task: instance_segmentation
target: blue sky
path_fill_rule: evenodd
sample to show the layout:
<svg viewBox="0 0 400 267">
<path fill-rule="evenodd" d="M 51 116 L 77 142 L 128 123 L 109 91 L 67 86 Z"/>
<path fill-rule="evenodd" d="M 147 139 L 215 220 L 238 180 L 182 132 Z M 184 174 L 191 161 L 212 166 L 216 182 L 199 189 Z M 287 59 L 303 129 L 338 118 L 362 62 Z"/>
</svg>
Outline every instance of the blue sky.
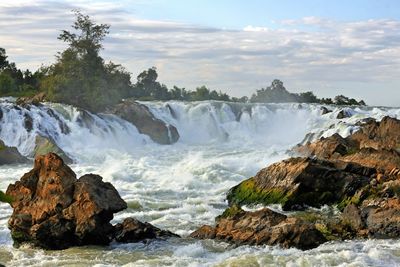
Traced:
<svg viewBox="0 0 400 267">
<path fill-rule="evenodd" d="M 41 0 L 0 1 L 0 46 L 5 48 L 10 60 L 16 62 L 19 67 L 35 70 L 43 64 L 48 65 L 55 61 L 55 55 L 66 46 L 56 38 L 62 29 L 69 29 L 74 19 L 71 10 L 78 8 L 97 22 L 111 24 L 110 33 L 105 40 L 102 55 L 105 59 L 121 64 L 135 77 L 142 71 L 153 66 L 157 67 L 160 81 L 168 86 L 176 85 L 190 89 L 203 85 L 237 96 L 250 95 L 258 89 L 269 85 L 274 78 L 281 79 L 288 90 L 295 92 L 310 90 L 320 97 L 333 97 L 339 94 L 344 94 L 357 99 L 365 99 L 368 104 L 375 105 L 400 106 L 400 1 L 370 0 L 334 1 L 310 0 L 294 1 L 282 0 L 278 1 L 200 0 L 181 1 L 175 0 L 126 0 L 118 1 L 104 0 L 100 1 L 66 0 L 53 1 Z"/>
<path fill-rule="evenodd" d="M 248 1 L 242 0 L 192 0 L 188 1 L 176 0 L 149 0 L 128 8 L 134 13 L 141 17 L 150 19 L 161 20 L 172 20 L 194 24 L 226 28 L 241 29 L 248 25 L 254 25 L 273 28 L 277 27 L 276 22 L 289 19 L 300 19 L 304 17 L 312 16 L 345 21 L 353 21 L 384 18 L 389 19 L 400 19 L 400 1 L 394 0 L 335 0 L 301 0 L 297 1 L 293 0 L 252 0 Z"/>
</svg>

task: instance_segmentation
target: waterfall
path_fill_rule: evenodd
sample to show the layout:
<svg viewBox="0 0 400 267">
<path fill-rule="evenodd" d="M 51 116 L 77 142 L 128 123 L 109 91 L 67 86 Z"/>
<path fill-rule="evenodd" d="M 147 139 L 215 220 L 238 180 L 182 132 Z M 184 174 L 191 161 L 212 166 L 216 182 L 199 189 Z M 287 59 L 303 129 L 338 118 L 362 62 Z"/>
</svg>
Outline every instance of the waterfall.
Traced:
<svg viewBox="0 0 400 267">
<path fill-rule="evenodd" d="M 143 102 L 157 118 L 163 120 L 166 124 L 175 126 L 180 134 L 180 138 L 177 144 L 196 145 L 218 143 L 234 144 L 239 143 L 246 146 L 250 149 L 255 146 L 293 145 L 300 142 L 307 133 L 314 133 L 313 138 L 332 135 L 337 132 L 345 136 L 357 129 L 356 123 L 364 118 L 371 117 L 379 119 L 386 115 L 399 117 L 400 110 L 387 108 L 344 108 L 352 117 L 340 120 L 335 118 L 342 108 L 333 106 L 327 107 L 333 111 L 322 116 L 320 106 L 312 104 L 260 104 L 234 103 L 215 101 L 191 102 L 169 101 L 167 102 Z M 147 136 L 139 133 L 135 126 L 128 122 L 113 115 L 105 114 L 93 114 L 84 110 L 64 104 L 46 103 L 40 106 L 17 106 L 11 98 L 0 100 L 0 139 L 4 141 L 6 145 L 16 147 L 24 156 L 31 156 L 34 148 L 36 135 L 41 135 L 50 138 L 71 157 L 77 161 L 94 160 L 104 157 L 108 153 L 116 152 L 121 153 L 133 153 L 144 146 L 158 146 Z"/>
</svg>

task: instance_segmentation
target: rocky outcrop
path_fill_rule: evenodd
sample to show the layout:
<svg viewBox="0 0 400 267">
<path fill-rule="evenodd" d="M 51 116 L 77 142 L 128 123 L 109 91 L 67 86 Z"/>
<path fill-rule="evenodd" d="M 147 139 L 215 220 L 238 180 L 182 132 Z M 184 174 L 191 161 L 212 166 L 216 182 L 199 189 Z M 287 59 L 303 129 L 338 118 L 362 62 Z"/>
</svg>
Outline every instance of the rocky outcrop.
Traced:
<svg viewBox="0 0 400 267">
<path fill-rule="evenodd" d="M 29 161 L 27 158 L 20 154 L 16 147 L 12 147 L 6 146 L 2 140 L 0 140 L 0 165 L 9 164 L 15 164 L 28 163 Z"/>
<path fill-rule="evenodd" d="M 20 97 L 16 100 L 16 104 L 19 105 L 23 106 L 34 105 L 40 105 L 40 103 L 45 101 L 46 99 L 46 94 L 43 92 L 42 92 L 30 97 Z"/>
<path fill-rule="evenodd" d="M 342 119 L 351 117 L 352 115 L 349 111 L 345 110 L 341 110 L 337 115 L 336 119 L 337 118 L 338 119 Z"/>
<path fill-rule="evenodd" d="M 156 118 L 146 106 L 132 100 L 127 99 L 115 106 L 110 112 L 134 124 L 140 133 L 148 135 L 152 140 L 160 144 L 171 144 L 177 142 L 179 138 L 179 134 L 177 130 L 174 126 L 167 124 L 161 120 Z"/>
<path fill-rule="evenodd" d="M 200 239 L 216 239 L 234 243 L 240 245 L 248 244 L 249 245 L 279 245 L 285 248 L 294 247 L 301 249 L 309 249 L 314 248 L 327 241 L 322 233 L 316 229 L 314 225 L 298 218 L 287 216 L 273 211 L 267 208 L 253 212 L 244 211 L 236 207 L 230 207 L 223 215 L 219 217 L 215 227 L 204 225 L 189 236 Z"/>
<path fill-rule="evenodd" d="M 389 117 L 385 117 L 379 122 L 371 119 L 359 125 L 360 129 L 356 132 L 348 137 L 344 138 L 337 134 L 327 138 L 322 138 L 312 143 L 308 143 L 297 146 L 293 150 L 298 154 L 302 156 L 315 157 L 327 160 L 340 160 L 350 162 L 354 162 L 370 168 L 376 168 L 385 172 L 389 172 L 394 168 L 400 168 L 400 120 Z"/>
<path fill-rule="evenodd" d="M 126 223 L 121 227 L 114 227 L 110 222 L 113 218 L 113 214 L 127 208 L 126 202 L 122 200 L 116 189 L 109 183 L 103 181 L 99 175 L 88 174 L 77 179 L 75 173 L 63 162 L 62 158 L 53 153 L 35 158 L 34 168 L 14 184 L 9 185 L 6 194 L 12 198 L 11 205 L 14 209 L 9 222 L 12 237 L 16 246 L 26 242 L 47 249 L 64 249 L 72 246 L 89 245 L 107 245 L 117 233 L 119 238 L 125 235 L 129 237 L 131 232 L 140 233 L 148 233 L 150 228 L 155 234 L 155 238 L 163 235 L 161 230 L 157 231 L 148 224 L 137 223 L 136 230 Z M 134 240 L 126 238 L 120 241 L 128 242 L 139 241 L 140 237 Z"/>
<path fill-rule="evenodd" d="M 400 121 L 386 116 L 379 122 L 372 119 L 366 120 L 359 124 L 359 130 L 353 134 L 344 138 L 337 134 L 327 138 L 322 138 L 312 143 L 308 142 L 294 148 L 295 153 L 306 157 L 288 159 L 274 164 L 258 172 L 256 176 L 246 180 L 229 190 L 227 197 L 230 207 L 218 218 L 216 227 L 204 226 L 191 235 L 200 238 L 214 238 L 256 244 L 265 237 L 259 237 L 260 229 L 264 229 L 261 222 L 254 218 L 263 215 L 245 212 L 236 206 L 260 204 L 282 204 L 283 209 L 292 211 L 290 217 L 272 216 L 270 212 L 260 211 L 268 213 L 271 218 L 282 218 L 278 225 L 282 222 L 300 220 L 298 223 L 308 222 L 312 228 L 293 227 L 289 224 L 291 231 L 298 230 L 300 235 L 304 229 L 316 229 L 327 240 L 359 238 L 400 238 Z M 343 213 L 335 213 L 324 217 L 321 212 L 307 210 L 299 211 L 309 206 L 318 207 L 325 204 L 332 205 L 338 208 Z M 266 244 L 284 244 L 291 241 L 293 236 L 292 232 L 279 242 L 266 241 Z M 274 230 L 270 229 L 267 233 L 271 234 Z"/>
<path fill-rule="evenodd" d="M 292 158 L 272 165 L 260 171 L 253 177 L 232 188 L 228 193 L 227 198 L 230 205 L 235 204 L 239 205 L 272 204 L 277 203 L 281 204 L 285 210 L 302 209 L 307 206 L 320 207 L 326 204 L 340 203 L 342 200 L 352 196 L 358 188 L 361 188 L 370 182 L 372 176 L 376 174 L 376 170 L 352 163 L 339 161 L 333 162 L 308 158 Z"/>
<path fill-rule="evenodd" d="M 148 223 L 144 223 L 130 217 L 125 219 L 122 223 L 117 224 L 115 227 L 115 235 L 114 237 L 117 242 L 129 243 L 134 242 L 138 242 L 143 240 L 152 239 L 163 239 L 171 237 L 179 237 L 179 236 L 169 231 L 162 230 Z"/>
<path fill-rule="evenodd" d="M 73 162 L 71 158 L 67 156 L 65 152 L 60 148 L 57 145 L 51 138 L 49 138 L 39 135 L 37 135 L 35 141 L 35 147 L 33 152 L 32 157 L 35 157 L 48 154 L 49 153 L 54 153 L 61 157 L 62 158 L 64 162 L 68 164 Z"/>
</svg>

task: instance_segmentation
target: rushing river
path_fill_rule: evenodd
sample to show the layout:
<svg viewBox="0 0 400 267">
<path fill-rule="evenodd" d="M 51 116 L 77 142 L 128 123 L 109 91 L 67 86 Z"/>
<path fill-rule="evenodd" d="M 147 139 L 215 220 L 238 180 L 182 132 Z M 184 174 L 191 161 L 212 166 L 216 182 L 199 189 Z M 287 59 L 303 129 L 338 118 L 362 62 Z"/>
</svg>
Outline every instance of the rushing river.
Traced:
<svg viewBox="0 0 400 267">
<path fill-rule="evenodd" d="M 312 138 L 331 135 L 337 132 L 345 136 L 357 129 L 356 123 L 364 118 L 371 117 L 379 119 L 386 115 L 400 118 L 400 109 L 388 108 L 345 108 L 353 117 L 342 120 L 335 119 L 340 108 L 328 107 L 334 111 L 323 116 L 319 105 L 279 104 L 237 104 L 218 102 L 198 102 L 194 103 L 172 102 L 157 102 L 145 103 L 157 117 L 178 128 L 180 140 L 174 145 L 157 145 L 147 136 L 141 135 L 133 125 L 112 115 L 85 115 L 79 110 L 71 106 L 56 104 L 46 104 L 42 107 L 19 108 L 7 99 L 2 99 L 0 105 L 3 116 L 0 120 L 0 137 L 8 146 L 16 146 L 23 155 L 30 156 L 34 147 L 35 136 L 39 134 L 51 137 L 76 163 L 70 166 L 79 176 L 88 173 L 97 173 L 114 185 L 128 205 L 128 209 L 115 215 L 113 223 L 122 221 L 126 217 L 131 216 L 179 234 L 184 238 L 133 244 L 112 244 L 108 247 L 80 247 L 59 251 L 46 251 L 29 247 L 13 248 L 7 222 L 12 210 L 7 204 L 0 204 L 0 263 L 10 266 L 220 266 L 400 266 L 400 242 L 396 240 L 375 240 L 326 243 L 318 248 L 307 251 L 265 246 L 253 247 L 247 246 L 235 247 L 226 243 L 207 240 L 200 241 L 186 238 L 192 231 L 204 224 L 213 224 L 214 218 L 226 208 L 225 195 L 228 189 L 272 163 L 288 157 L 288 149 L 301 142 L 308 133 L 315 133 Z M 33 167 L 29 165 L 0 166 L 0 190 L 5 191 L 8 186 Z M 28 114 L 33 120 L 32 130 L 25 129 L 24 122 Z"/>
</svg>

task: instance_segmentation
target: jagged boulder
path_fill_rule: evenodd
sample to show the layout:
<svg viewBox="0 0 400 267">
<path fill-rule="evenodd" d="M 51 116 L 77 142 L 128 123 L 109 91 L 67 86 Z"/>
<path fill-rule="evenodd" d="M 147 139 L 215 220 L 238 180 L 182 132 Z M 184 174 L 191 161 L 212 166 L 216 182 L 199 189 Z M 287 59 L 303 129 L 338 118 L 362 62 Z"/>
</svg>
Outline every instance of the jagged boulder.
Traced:
<svg viewBox="0 0 400 267">
<path fill-rule="evenodd" d="M 357 163 L 370 168 L 376 168 L 385 172 L 389 172 L 395 168 L 400 168 L 400 120 L 389 117 L 385 117 L 379 122 L 372 119 L 366 120 L 366 122 L 359 125 L 360 129 L 351 135 L 345 138 L 341 137 L 338 133 L 326 138 L 322 138 L 312 143 L 306 143 L 296 146 L 293 150 L 294 153 L 302 156 L 315 157 L 326 160 L 339 160 Z"/>
<path fill-rule="evenodd" d="M 109 243 L 113 232 L 113 228 L 109 221 L 113 218 L 113 214 L 126 208 L 126 203 L 122 200 L 114 187 L 109 183 L 103 182 L 100 176 L 92 175 L 86 175 L 78 179 L 73 171 L 55 154 L 51 153 L 36 158 L 33 170 L 25 174 L 21 179 L 14 184 L 9 185 L 6 194 L 13 198 L 12 206 L 14 210 L 9 222 L 9 226 L 13 238 L 16 245 L 26 242 L 48 249 L 63 249 L 71 246 L 91 244 L 102 245 Z"/>
<path fill-rule="evenodd" d="M 152 239 L 163 239 L 173 237 L 179 237 L 179 236 L 169 231 L 162 230 L 148 223 L 144 223 L 130 217 L 125 219 L 122 223 L 118 223 L 115 227 L 115 240 L 118 242 L 129 243 L 134 242 L 138 242 L 143 240 Z"/>
<path fill-rule="evenodd" d="M 73 161 L 51 138 L 49 138 L 39 135 L 37 135 L 35 141 L 35 147 L 32 156 L 35 157 L 48 154 L 49 153 L 54 153 L 61 157 L 65 163 L 69 164 L 73 162 Z"/>
<path fill-rule="evenodd" d="M 0 165 L 9 164 L 16 164 L 27 163 L 29 162 L 28 158 L 27 158 L 20 154 L 16 147 L 12 147 L 6 146 L 4 142 L 0 139 Z"/>
<path fill-rule="evenodd" d="M 271 204 L 277 203 L 281 204 L 285 210 L 302 209 L 307 206 L 320 207 L 326 204 L 330 204 L 339 203 L 353 196 L 356 190 L 370 183 L 371 177 L 376 174 L 376 170 L 353 163 L 339 161 L 335 162 L 308 158 L 290 158 L 290 159 L 279 162 L 259 171 L 255 176 L 242 182 L 228 191 L 227 198 L 230 205 L 235 204 L 240 205 Z"/>
<path fill-rule="evenodd" d="M 103 181 L 101 176 L 93 174 L 88 174 L 77 179 L 75 174 L 64 162 L 61 157 L 53 153 L 36 157 L 33 170 L 23 175 L 20 180 L 9 186 L 6 193 L 7 199 L 12 199 L 11 204 L 13 211 L 8 223 L 16 247 L 23 243 L 29 243 L 45 249 L 64 249 L 72 246 L 91 245 L 107 245 L 115 238 L 121 242 L 136 242 L 144 239 L 161 238 L 177 236 L 169 232 L 161 230 L 147 223 L 142 223 L 131 218 L 116 226 L 112 226 L 110 222 L 113 218 L 113 214 L 127 208 L 127 204 L 120 196 L 112 184 Z"/>
<path fill-rule="evenodd" d="M 160 144 L 171 144 L 177 142 L 179 138 L 179 134 L 176 128 L 172 125 L 167 124 L 161 120 L 156 118 L 146 106 L 129 99 L 125 100 L 114 107 L 110 112 L 134 124 L 140 133 L 148 135 L 152 140 Z"/>
<path fill-rule="evenodd" d="M 371 120 L 361 126 L 359 131 L 350 136 L 351 139 L 359 143 L 359 148 L 372 148 L 377 150 L 382 149 L 389 149 L 400 150 L 400 120 L 387 116 L 381 119 L 381 121 Z"/>
<path fill-rule="evenodd" d="M 216 239 L 234 243 L 240 245 L 279 245 L 285 248 L 294 247 L 305 250 L 314 248 L 327 241 L 322 233 L 316 229 L 314 225 L 297 218 L 287 216 L 273 211 L 267 208 L 254 212 L 244 211 L 237 207 L 231 207 L 220 216 L 215 227 L 204 225 L 189 236 L 200 239 Z"/>
</svg>

